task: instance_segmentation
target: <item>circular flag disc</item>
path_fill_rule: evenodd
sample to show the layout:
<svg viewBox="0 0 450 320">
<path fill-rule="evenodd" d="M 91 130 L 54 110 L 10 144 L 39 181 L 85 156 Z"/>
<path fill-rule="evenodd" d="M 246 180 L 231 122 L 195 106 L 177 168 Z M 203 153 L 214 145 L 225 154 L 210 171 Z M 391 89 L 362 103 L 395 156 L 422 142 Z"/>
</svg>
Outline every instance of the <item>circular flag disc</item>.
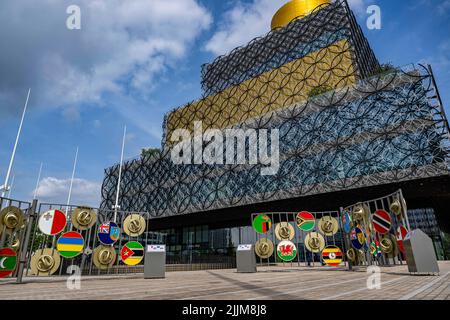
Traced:
<svg viewBox="0 0 450 320">
<path fill-rule="evenodd" d="M 91 228 L 96 222 L 97 220 L 97 216 L 96 212 L 92 209 L 87 207 L 77 207 L 72 213 L 71 217 L 72 223 L 75 228 L 79 230 L 87 230 Z"/>
<path fill-rule="evenodd" d="M 17 264 L 17 256 L 15 251 L 11 248 L 4 248 L 0 249 L 0 278 L 4 278 L 12 274 L 16 268 Z"/>
<path fill-rule="evenodd" d="M 14 230 L 18 230 L 24 225 L 25 221 L 23 212 L 19 207 L 10 206 L 5 208 L 0 211 L 0 235 L 5 228 L 5 232 L 10 235 L 12 234 Z"/>
<path fill-rule="evenodd" d="M 352 229 L 350 233 L 350 240 L 352 245 L 355 249 L 359 250 L 363 248 L 366 242 L 366 237 L 364 231 L 359 227 L 355 227 L 357 228 Z"/>
<path fill-rule="evenodd" d="M 271 220 L 269 216 L 265 214 L 261 214 L 257 216 L 254 219 L 252 224 L 255 231 L 260 234 L 264 234 L 268 232 L 271 228 L 272 224 Z"/>
<path fill-rule="evenodd" d="M 297 255 L 297 250 L 295 244 L 290 241 L 283 241 L 278 244 L 277 249 L 277 254 L 280 259 L 285 262 L 289 262 L 295 259 Z"/>
<path fill-rule="evenodd" d="M 381 248 L 380 247 L 380 243 L 377 241 L 373 241 L 370 245 L 370 252 L 374 257 L 378 257 L 378 258 L 382 256 Z"/>
<path fill-rule="evenodd" d="M 138 214 L 131 214 L 125 218 L 123 225 L 124 232 L 131 237 L 137 237 L 139 236 L 145 231 L 146 227 L 146 223 L 144 217 Z"/>
<path fill-rule="evenodd" d="M 104 270 L 111 268 L 116 260 L 116 253 L 115 249 L 111 246 L 106 246 L 100 245 L 93 250 L 93 262 L 95 266 L 99 269 Z"/>
<path fill-rule="evenodd" d="M 337 220 L 333 217 L 329 216 L 325 216 L 320 219 L 318 224 L 319 226 L 319 231 L 326 236 L 330 236 L 328 237 L 334 236 L 337 232 L 339 228 L 339 224 Z"/>
<path fill-rule="evenodd" d="M 390 214 L 384 210 L 380 210 L 376 211 L 372 218 L 373 222 L 373 226 L 376 232 L 380 234 L 384 234 L 388 233 L 391 228 L 391 224 L 392 222 Z"/>
<path fill-rule="evenodd" d="M 60 265 L 61 259 L 59 254 L 57 250 L 50 248 L 46 248 L 42 249 L 38 249 L 31 258 L 31 264 L 30 268 L 33 275 L 42 276 L 49 276 L 55 273 L 58 269 Z"/>
<path fill-rule="evenodd" d="M 322 259 L 325 264 L 332 267 L 336 267 L 340 265 L 342 263 L 343 259 L 343 253 L 341 249 L 339 247 L 335 246 L 327 246 L 322 252 Z"/>
<path fill-rule="evenodd" d="M 317 232 L 311 232 L 306 235 L 305 239 L 305 243 L 306 249 L 314 253 L 318 253 L 322 251 L 325 246 L 325 240 L 321 234 Z"/>
<path fill-rule="evenodd" d="M 342 222 L 342 226 L 345 233 L 350 233 L 352 226 L 352 221 L 351 214 L 347 211 L 345 211 L 342 216 L 341 218 Z"/>
<path fill-rule="evenodd" d="M 143 260 L 144 256 L 144 248 L 139 242 L 135 241 L 131 241 L 127 243 L 122 247 L 120 255 L 121 255 L 121 259 L 126 265 L 133 266 L 138 264 Z"/>
<path fill-rule="evenodd" d="M 105 245 L 111 245 L 113 244 L 119 239 L 120 235 L 120 229 L 116 223 L 114 222 L 109 222 L 101 224 L 98 228 L 98 238 L 101 243 Z"/>
<path fill-rule="evenodd" d="M 58 240 L 56 247 L 60 255 L 65 258 L 70 259 L 75 257 L 82 253 L 84 246 L 84 240 L 81 234 L 75 231 L 71 231 L 63 234 Z"/>
<path fill-rule="evenodd" d="M 300 230 L 308 232 L 309 231 L 313 230 L 315 226 L 315 218 L 313 214 L 309 212 L 305 211 L 298 213 L 296 218 L 297 222 L 297 225 Z"/>
<path fill-rule="evenodd" d="M 289 241 L 293 239 L 295 235 L 295 231 L 293 226 L 288 222 L 281 222 L 276 225 L 275 230 L 275 234 L 278 240 L 282 241 L 286 240 L 290 240 Z"/>
<path fill-rule="evenodd" d="M 41 232 L 47 235 L 53 236 L 58 234 L 62 232 L 65 228 L 67 223 L 67 218 L 64 212 L 59 210 L 51 210 L 42 214 L 39 218 L 38 226 Z"/>
<path fill-rule="evenodd" d="M 255 251 L 258 256 L 262 259 L 266 259 L 273 255 L 274 246 L 271 240 L 266 238 L 261 238 L 263 239 L 258 240 L 255 245 Z"/>
<path fill-rule="evenodd" d="M 397 245 L 399 250 L 404 254 L 405 252 L 403 244 L 403 240 L 404 240 L 408 233 L 408 230 L 403 226 L 399 226 L 397 229 L 396 233 Z"/>
</svg>

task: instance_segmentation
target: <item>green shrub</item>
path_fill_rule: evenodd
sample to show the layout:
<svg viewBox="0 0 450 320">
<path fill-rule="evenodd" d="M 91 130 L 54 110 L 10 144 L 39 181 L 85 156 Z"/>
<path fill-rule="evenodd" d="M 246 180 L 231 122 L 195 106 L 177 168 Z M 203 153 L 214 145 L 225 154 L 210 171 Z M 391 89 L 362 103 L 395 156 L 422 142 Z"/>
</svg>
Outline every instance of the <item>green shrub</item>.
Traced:
<svg viewBox="0 0 450 320">
<path fill-rule="evenodd" d="M 376 69 L 372 72 L 371 76 L 375 76 L 377 75 L 379 76 L 387 74 L 392 72 L 396 70 L 395 66 L 393 64 L 389 63 L 384 63 L 386 64 L 382 64 Z"/>
<path fill-rule="evenodd" d="M 141 151 L 141 155 L 142 159 L 144 157 L 150 156 L 157 155 L 161 153 L 161 150 L 157 148 L 143 148 Z"/>
<path fill-rule="evenodd" d="M 310 98 L 323 94 L 332 90 L 333 90 L 330 86 L 326 85 L 323 85 L 313 88 L 308 94 L 309 99 Z"/>
</svg>

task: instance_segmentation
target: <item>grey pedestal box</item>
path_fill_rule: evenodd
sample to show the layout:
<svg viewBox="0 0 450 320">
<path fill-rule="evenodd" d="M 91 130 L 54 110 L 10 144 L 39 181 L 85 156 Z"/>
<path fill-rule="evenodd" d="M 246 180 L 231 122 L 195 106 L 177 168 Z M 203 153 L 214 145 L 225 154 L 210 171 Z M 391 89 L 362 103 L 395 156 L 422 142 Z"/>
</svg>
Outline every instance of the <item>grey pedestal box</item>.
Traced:
<svg viewBox="0 0 450 320">
<path fill-rule="evenodd" d="M 161 278 L 165 278 L 166 258 L 166 249 L 165 245 L 147 245 L 145 256 L 144 267 L 144 278 L 146 279 Z"/>
<path fill-rule="evenodd" d="M 257 272 L 256 263 L 256 259 L 255 254 L 253 249 L 253 245 L 249 244 L 251 245 L 239 245 L 237 249 L 236 255 L 237 271 L 239 273 L 253 273 Z"/>
<path fill-rule="evenodd" d="M 403 245 L 405 250 L 405 254 L 409 272 L 412 273 L 439 274 L 439 269 L 435 252 L 433 244 L 431 239 L 424 232 L 418 229 L 412 231 L 407 235 L 403 241 Z"/>
</svg>

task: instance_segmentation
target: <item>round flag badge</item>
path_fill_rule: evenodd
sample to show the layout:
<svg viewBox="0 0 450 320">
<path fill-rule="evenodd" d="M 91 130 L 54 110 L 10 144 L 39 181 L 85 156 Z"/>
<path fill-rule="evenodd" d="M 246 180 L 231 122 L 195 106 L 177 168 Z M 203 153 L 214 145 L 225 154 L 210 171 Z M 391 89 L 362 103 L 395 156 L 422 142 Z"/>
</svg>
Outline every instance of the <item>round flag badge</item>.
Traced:
<svg viewBox="0 0 450 320">
<path fill-rule="evenodd" d="M 53 236 L 58 234 L 62 232 L 65 228 L 67 223 L 67 218 L 64 212 L 57 210 L 50 210 L 41 215 L 39 219 L 38 225 L 41 232 L 47 235 Z"/>
<path fill-rule="evenodd" d="M 262 238 L 256 242 L 255 247 L 255 251 L 258 256 L 262 259 L 267 259 L 271 256 L 272 256 L 274 248 L 273 242 L 269 239 L 265 238 Z"/>
<path fill-rule="evenodd" d="M 363 248 L 366 242 L 366 237 L 364 231 L 359 227 L 355 227 L 357 228 L 352 229 L 350 233 L 350 240 L 352 245 L 355 249 L 359 250 Z"/>
<path fill-rule="evenodd" d="M 322 252 L 322 259 L 325 264 L 332 267 L 336 267 L 340 265 L 342 263 L 343 259 L 343 253 L 341 249 L 339 247 L 335 246 L 327 246 Z"/>
<path fill-rule="evenodd" d="M 408 233 L 408 230 L 403 226 L 399 226 L 397 229 L 396 233 L 397 245 L 400 251 L 404 254 L 405 252 L 403 244 L 403 240 L 404 240 Z"/>
<path fill-rule="evenodd" d="M 315 218 L 313 214 L 309 212 L 305 211 L 298 213 L 297 218 L 296 216 L 297 224 L 298 228 L 303 231 L 307 232 L 313 230 L 315 226 Z"/>
<path fill-rule="evenodd" d="M 101 243 L 105 245 L 109 245 L 113 244 L 119 239 L 120 235 L 120 229 L 116 223 L 114 222 L 109 222 L 101 224 L 98 228 L 98 238 Z"/>
<path fill-rule="evenodd" d="M 384 210 L 380 210 L 376 211 L 372 218 L 375 231 L 379 233 L 380 234 L 384 234 L 388 233 L 391 228 L 391 218 L 389 213 Z"/>
<path fill-rule="evenodd" d="M 345 210 L 341 218 L 342 222 L 342 226 L 345 233 L 350 233 L 352 226 L 352 221 L 350 212 L 346 211 Z"/>
<path fill-rule="evenodd" d="M 275 226 L 275 234 L 278 240 L 282 241 L 285 240 L 289 240 L 289 241 L 293 239 L 295 235 L 294 227 L 288 222 L 281 222 Z"/>
<path fill-rule="evenodd" d="M 283 241 L 278 244 L 277 249 L 277 254 L 280 259 L 285 262 L 289 262 L 293 260 L 294 260 L 297 255 L 297 250 L 295 244 L 290 241 Z"/>
<path fill-rule="evenodd" d="M 379 242 L 377 241 L 373 241 L 370 246 L 370 252 L 374 257 L 378 257 L 378 258 L 382 256 L 382 254 Z"/>
<path fill-rule="evenodd" d="M 257 233 L 263 234 L 267 233 L 270 229 L 272 225 L 271 219 L 270 219 L 268 215 L 264 214 L 260 214 L 254 218 L 253 223 L 252 222 L 253 227 Z"/>
<path fill-rule="evenodd" d="M 144 256 L 144 247 L 138 242 L 134 241 L 130 241 L 123 246 L 121 252 L 121 259 L 126 265 L 133 266 L 139 264 L 142 260 Z"/>
<path fill-rule="evenodd" d="M 84 240 L 81 234 L 77 232 L 72 231 L 63 234 L 58 240 L 56 248 L 61 256 L 68 259 L 73 258 L 77 256 L 82 253 L 84 246 Z"/>
<path fill-rule="evenodd" d="M 4 278 L 12 274 L 16 268 L 17 264 L 17 257 L 16 253 L 13 249 L 9 248 L 3 248 L 1 249 L 0 250 L 0 278 Z"/>
</svg>

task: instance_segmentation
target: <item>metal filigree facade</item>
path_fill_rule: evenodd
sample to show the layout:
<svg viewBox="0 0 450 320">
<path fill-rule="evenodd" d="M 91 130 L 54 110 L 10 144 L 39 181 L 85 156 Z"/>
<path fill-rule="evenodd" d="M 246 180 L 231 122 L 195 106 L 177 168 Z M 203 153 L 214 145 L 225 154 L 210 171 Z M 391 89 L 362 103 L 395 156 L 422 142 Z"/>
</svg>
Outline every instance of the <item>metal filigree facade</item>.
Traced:
<svg viewBox="0 0 450 320">
<path fill-rule="evenodd" d="M 203 87 L 206 93 L 202 99 L 170 112 L 164 122 L 163 148 L 160 155 L 137 159 L 124 164 L 119 203 L 122 210 L 147 212 L 153 217 L 170 216 L 300 197 L 311 195 L 444 175 L 448 175 L 448 126 L 442 107 L 434 97 L 433 75 L 426 68 L 416 67 L 397 69 L 370 76 L 379 65 L 345 1 L 338 1 L 304 19 L 294 21 L 285 28 L 274 31 L 203 68 Z M 260 173 L 262 165 L 177 165 L 172 162 L 170 138 L 173 131 L 180 128 L 191 129 L 194 121 L 203 121 L 205 129 L 246 128 L 279 130 L 280 166 L 277 175 L 263 177 Z M 102 188 L 102 208 L 111 208 L 114 203 L 119 169 L 117 165 L 105 170 L 105 177 Z M 312 94 L 317 89 L 329 88 L 326 93 Z"/>
</svg>

